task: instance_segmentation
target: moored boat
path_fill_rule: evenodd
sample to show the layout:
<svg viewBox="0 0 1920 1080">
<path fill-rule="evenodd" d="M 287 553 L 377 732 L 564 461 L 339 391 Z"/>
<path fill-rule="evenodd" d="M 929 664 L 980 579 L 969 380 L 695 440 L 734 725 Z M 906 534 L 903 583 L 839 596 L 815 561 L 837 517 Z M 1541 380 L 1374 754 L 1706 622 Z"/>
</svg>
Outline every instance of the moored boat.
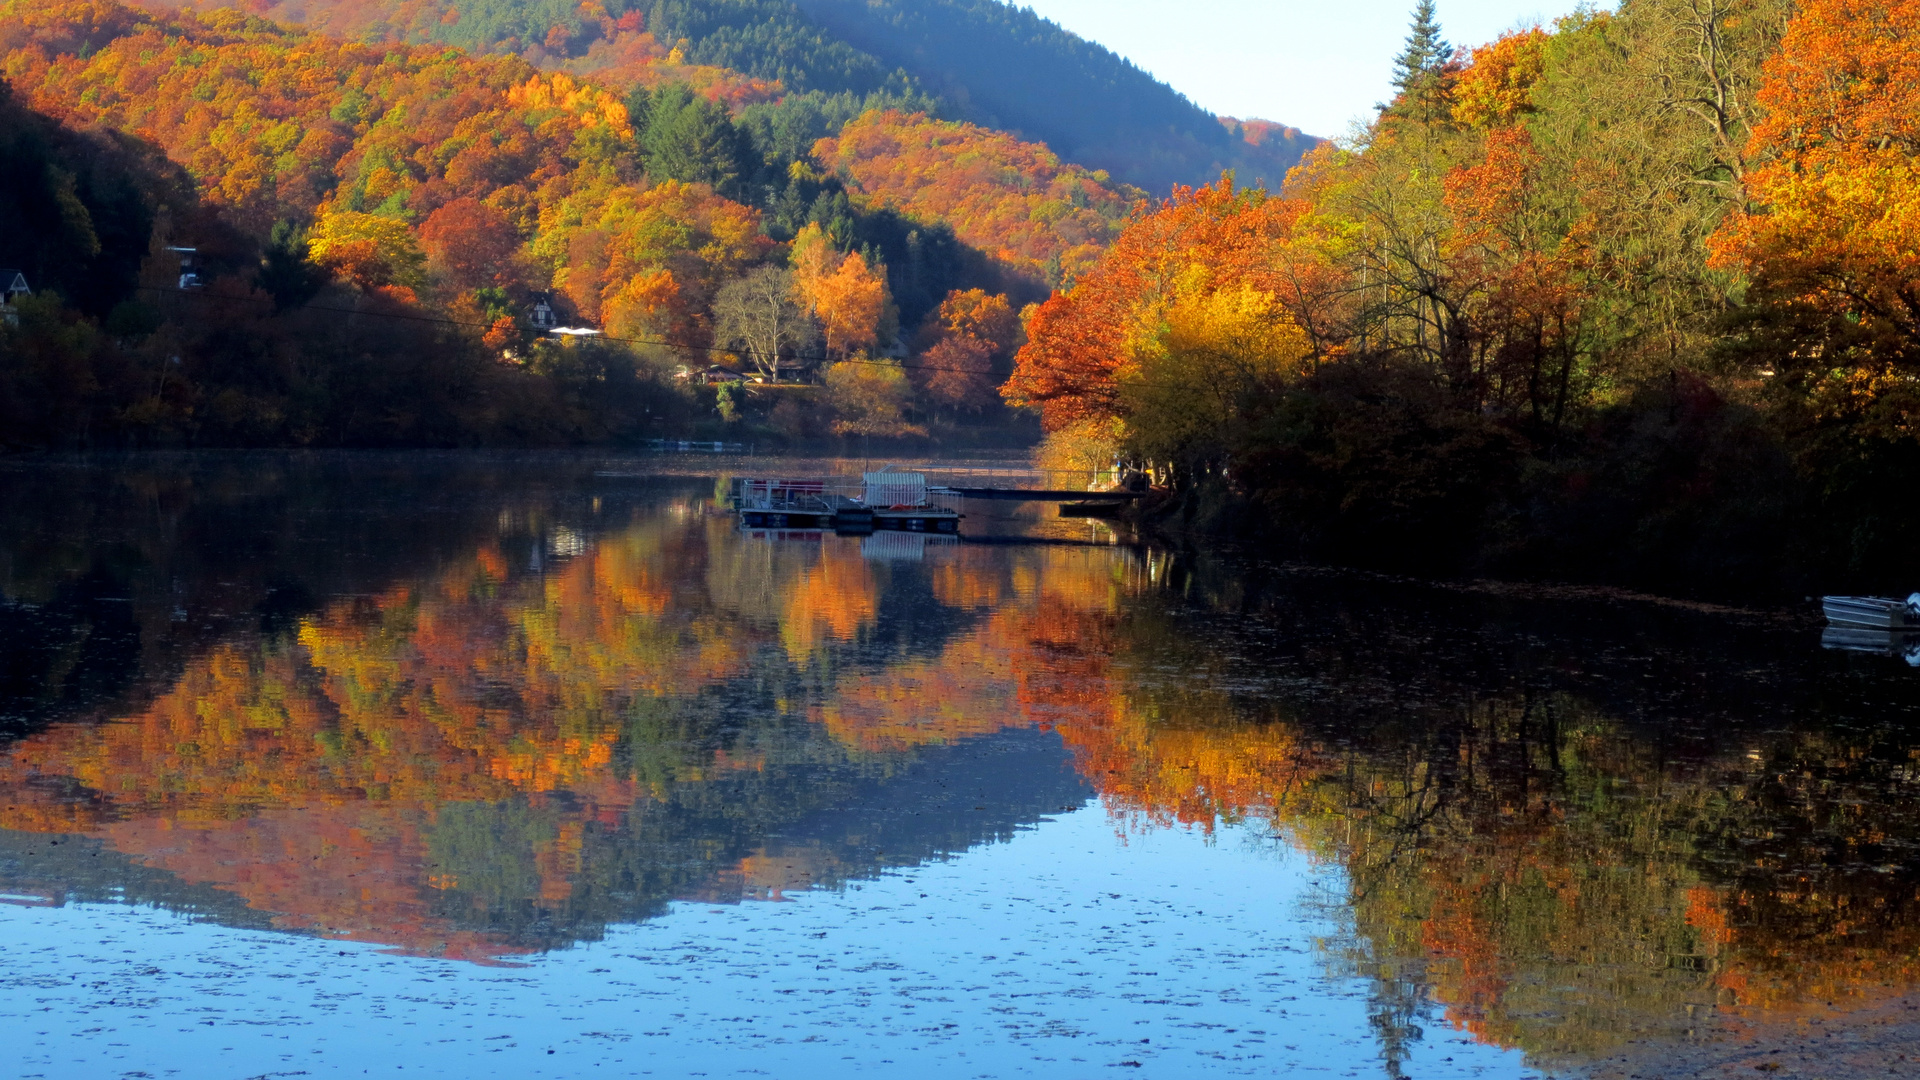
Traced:
<svg viewBox="0 0 1920 1080">
<path fill-rule="evenodd" d="M 1920 630 L 1920 593 L 1914 593 L 1903 599 L 1879 597 L 1835 596 L 1822 596 L 1823 612 L 1830 626 L 1884 631 L 1903 630 Z"/>
</svg>

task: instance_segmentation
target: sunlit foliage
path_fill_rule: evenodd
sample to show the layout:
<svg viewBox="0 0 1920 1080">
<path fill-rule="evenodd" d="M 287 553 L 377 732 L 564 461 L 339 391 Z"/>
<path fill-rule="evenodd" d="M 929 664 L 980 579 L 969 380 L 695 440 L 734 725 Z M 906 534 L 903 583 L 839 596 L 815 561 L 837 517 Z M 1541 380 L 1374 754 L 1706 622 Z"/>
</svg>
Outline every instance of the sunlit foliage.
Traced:
<svg viewBox="0 0 1920 1080">
<path fill-rule="evenodd" d="M 991 253 L 1013 267 L 1056 281 L 1083 272 L 1113 235 L 1139 193 L 1113 182 L 1105 175 L 1065 163 L 1044 146 L 970 124 L 941 121 L 924 115 L 888 111 L 867 114 L 815 146 L 814 155 L 828 168 L 846 177 L 856 194 L 920 218 L 949 222 L 960 238 Z"/>
<path fill-rule="evenodd" d="M 1818 423 L 1843 423 L 1876 439 L 1910 441 L 1920 435 L 1920 405 L 1909 386 L 1920 349 L 1920 90 L 1920 64 L 1910 47 L 1920 28 L 1920 5 L 1909 2 L 1819 0 L 1800 5 L 1778 54 L 1768 61 L 1758 99 L 1767 114 L 1751 133 L 1750 156 L 1761 163 L 1744 177 L 1754 207 L 1728 221 L 1714 239 L 1724 260 L 1754 276 L 1759 323 L 1756 360 L 1779 372 L 1778 382 L 1805 396 Z"/>
<path fill-rule="evenodd" d="M 1222 185 L 1176 196 L 1131 219 L 1094 266 L 1036 310 L 1005 396 L 1040 409 L 1061 455 L 1107 447 L 1170 483 L 1182 514 L 1224 515 L 1302 555 L 1431 570 L 1577 574 L 1690 590 L 1831 590 L 1836 576 L 1890 578 L 1903 558 L 1909 510 L 1891 497 L 1920 462 L 1904 368 L 1912 342 L 1911 192 L 1910 5 L 1879 1 L 1793 8 L 1776 0 L 1651 1 L 1580 14 L 1463 52 L 1444 44 L 1432 5 L 1421 4 L 1399 64 L 1399 95 L 1354 139 L 1314 151 L 1277 195 Z M 1211 268 L 1224 267 L 1239 295 L 1217 296 Z"/>
</svg>

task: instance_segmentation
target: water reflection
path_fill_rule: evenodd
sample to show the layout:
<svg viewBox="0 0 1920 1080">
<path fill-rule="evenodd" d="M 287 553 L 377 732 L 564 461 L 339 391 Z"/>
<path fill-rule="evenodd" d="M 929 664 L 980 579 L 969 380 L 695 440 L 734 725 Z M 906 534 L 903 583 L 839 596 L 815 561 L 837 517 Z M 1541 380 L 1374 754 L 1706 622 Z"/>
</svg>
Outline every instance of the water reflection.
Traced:
<svg viewBox="0 0 1920 1080">
<path fill-rule="evenodd" d="M 1578 1069 L 1642 1043 L 1675 1044 L 1742 1024 L 1752 1033 L 1910 995 L 1920 974 L 1920 697 L 1900 658 L 1820 651 L 1817 633 L 1752 617 L 1565 596 L 1515 597 L 1319 577 L 1139 548 L 740 531 L 712 503 L 710 478 L 609 481 L 584 463 L 525 476 L 407 471 L 355 480 L 276 464 L 262 483 L 150 498 L 160 529 L 80 483 L 11 519 L 41 523 L 7 554 L 5 632 L 54 642 L 7 675 L 17 736 L 0 753 L 0 889 L 20 903 L 113 898 L 158 903 L 226 922 L 378 943 L 405 954 L 507 962 L 659 914 L 675 899 L 774 901 L 967 851 L 1099 796 L 1118 829 L 1140 831 L 1250 824 L 1334 871 L 1342 934 L 1324 944 L 1324 960 L 1369 982 L 1371 1027 L 1390 1076 L 1436 1020 L 1548 1069 Z M 120 470 L 112 491 L 159 483 Z M 246 544 L 211 527 L 243 520 Z"/>
<path fill-rule="evenodd" d="M 1111 802 L 1148 821 L 1196 823 L 1255 816 L 1292 844 L 1346 870 L 1351 931 L 1341 959 L 1376 980 L 1375 1022 L 1391 1062 L 1430 999 L 1451 1023 L 1488 1042 L 1526 1049 L 1533 1063 L 1571 1068 L 1645 1040 L 1683 1040 L 1716 1028 L 1794 1023 L 1911 993 L 1920 969 L 1920 741 L 1914 687 L 1896 658 L 1861 664 L 1817 653 L 1818 634 L 1725 614 L 1677 614 L 1556 599 L 1517 603 L 1345 583 L 1275 580 L 1263 592 L 1237 567 L 1186 575 L 1181 588 L 1212 595 L 1200 605 L 1167 604 L 1164 592 L 1132 606 L 1112 648 L 1123 702 L 1068 738 Z"/>
<path fill-rule="evenodd" d="M 284 631 L 209 646 L 148 706 L 103 724 L 60 724 L 15 741 L 0 758 L 0 826 L 20 832 L 89 835 L 141 865 L 239 896 L 281 928 L 391 944 L 405 951 L 482 959 L 553 946 L 657 911 L 667 899 L 769 897 L 955 851 L 1084 800 L 1084 787 L 1043 744 L 1018 733 L 995 747 L 995 773 L 955 787 L 978 753 L 938 752 L 973 737 L 1031 727 L 1016 681 L 1024 625 L 1042 608 L 1091 590 L 1090 604 L 1110 606 L 1115 553 L 1038 548 L 1013 557 L 949 546 L 905 580 L 899 552 L 836 537 L 742 539 L 726 517 L 684 497 L 592 538 L 558 526 L 521 561 L 496 539 L 418 579 L 326 603 Z M 910 834 L 860 818 L 826 821 L 875 786 L 914 811 Z M 936 771 L 955 789 L 945 797 L 921 790 Z"/>
</svg>

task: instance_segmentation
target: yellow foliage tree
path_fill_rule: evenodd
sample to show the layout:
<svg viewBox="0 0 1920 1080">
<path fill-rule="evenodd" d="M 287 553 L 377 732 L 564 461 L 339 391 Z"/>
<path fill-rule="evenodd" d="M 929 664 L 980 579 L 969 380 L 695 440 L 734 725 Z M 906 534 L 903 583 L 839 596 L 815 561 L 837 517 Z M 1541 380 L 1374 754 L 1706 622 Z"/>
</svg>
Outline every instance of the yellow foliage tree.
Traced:
<svg viewBox="0 0 1920 1080">
<path fill-rule="evenodd" d="M 551 110 L 566 113 L 583 129 L 603 127 L 615 138 L 630 142 L 634 136 L 627 108 L 617 96 L 601 86 L 579 82 L 562 72 L 535 76 L 527 82 L 510 90 L 507 95 L 507 103 L 535 112 Z"/>
<path fill-rule="evenodd" d="M 890 437 L 925 434 L 925 429 L 906 420 L 912 400 L 912 389 L 903 368 L 897 363 L 869 358 L 861 354 L 828 368 L 825 379 L 829 397 L 839 418 L 832 424 L 835 434 L 876 435 Z"/>
<path fill-rule="evenodd" d="M 1476 128 L 1493 127 L 1512 122 L 1519 115 L 1534 111 L 1532 100 L 1533 88 L 1545 71 L 1545 54 L 1548 36 L 1539 26 L 1527 30 L 1509 32 L 1493 42 L 1473 50 L 1469 67 L 1457 77 L 1453 87 L 1453 116 L 1457 123 Z"/>
<path fill-rule="evenodd" d="M 830 239 L 818 223 L 809 223 L 797 233 L 790 245 L 789 263 L 793 271 L 795 300 L 812 315 L 811 291 L 816 283 L 831 274 L 839 260 Z"/>
<path fill-rule="evenodd" d="M 309 234 L 309 252 L 313 261 L 366 288 L 394 285 L 414 289 L 424 282 L 425 257 L 411 228 L 403 220 L 366 213 L 334 209 L 322 213 Z"/>
<path fill-rule="evenodd" d="M 585 317 L 631 337 L 667 332 L 678 338 L 705 344 L 697 315 L 723 283 L 739 275 L 772 246 L 760 232 L 758 212 L 718 196 L 705 185 L 667 181 L 650 188 L 615 182 L 586 184 L 540 214 L 540 233 L 529 250 L 557 267 L 554 280 Z"/>
<path fill-rule="evenodd" d="M 1227 440 L 1247 416 L 1256 397 L 1303 373 L 1313 353 L 1309 340 L 1276 296 L 1240 281 L 1217 288 L 1191 287 L 1179 291 L 1167 306 L 1160 334 L 1135 349 L 1136 375 L 1122 380 L 1122 398 L 1126 402 L 1130 442 L 1149 461 L 1214 456 L 1203 448 Z"/>
</svg>

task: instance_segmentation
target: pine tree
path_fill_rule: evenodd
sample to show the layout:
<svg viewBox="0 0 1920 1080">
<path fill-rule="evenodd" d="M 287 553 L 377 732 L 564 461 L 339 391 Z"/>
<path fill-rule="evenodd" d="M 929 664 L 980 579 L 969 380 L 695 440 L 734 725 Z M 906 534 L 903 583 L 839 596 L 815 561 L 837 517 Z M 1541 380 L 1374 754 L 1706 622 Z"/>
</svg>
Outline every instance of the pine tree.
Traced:
<svg viewBox="0 0 1920 1080">
<path fill-rule="evenodd" d="M 1430 128 L 1450 115 L 1448 80 L 1444 73 L 1453 55 L 1453 47 L 1441 37 L 1433 0 L 1418 0 L 1404 49 L 1395 61 L 1394 85 L 1398 92 L 1392 106 L 1381 106 L 1384 113 L 1411 120 Z"/>
<path fill-rule="evenodd" d="M 1419 0 L 1404 51 L 1396 58 L 1395 88 L 1403 95 L 1408 95 L 1419 87 L 1451 57 L 1453 47 L 1440 36 L 1440 28 L 1435 18 L 1435 0 Z"/>
<path fill-rule="evenodd" d="M 751 179 L 756 161 L 750 136 L 734 124 L 726 107 L 697 95 L 685 84 L 669 83 L 649 92 L 637 91 L 628 100 L 629 117 L 633 119 L 645 169 L 652 179 L 705 183 L 724 196 L 734 198 L 744 197 L 743 185 Z"/>
</svg>

